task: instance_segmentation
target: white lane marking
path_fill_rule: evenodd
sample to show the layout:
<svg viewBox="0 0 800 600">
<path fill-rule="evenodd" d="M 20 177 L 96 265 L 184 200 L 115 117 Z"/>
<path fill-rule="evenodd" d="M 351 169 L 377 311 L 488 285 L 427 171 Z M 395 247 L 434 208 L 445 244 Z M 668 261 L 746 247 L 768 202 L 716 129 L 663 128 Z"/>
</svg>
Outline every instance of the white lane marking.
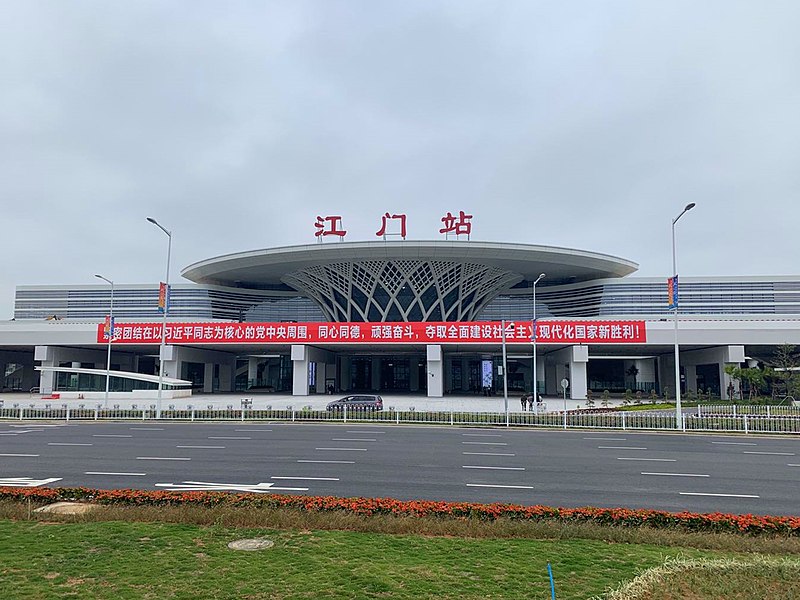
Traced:
<svg viewBox="0 0 800 600">
<path fill-rule="evenodd" d="M 502 437 L 502 434 L 479 434 L 467 433 L 463 433 L 462 436 L 481 437 Z"/>
<path fill-rule="evenodd" d="M 677 459 L 655 458 L 645 458 L 623 457 L 617 457 L 617 460 L 640 461 L 666 462 L 676 462 Z"/>
<path fill-rule="evenodd" d="M 332 441 L 348 441 L 371 442 L 375 442 L 378 440 L 374 438 L 332 438 L 331 442 Z"/>
<path fill-rule="evenodd" d="M 777 452 L 755 451 L 743 451 L 744 454 L 766 455 L 787 456 L 795 456 L 795 453 L 783 452 Z"/>
<path fill-rule="evenodd" d="M 240 437 L 232 436 L 208 436 L 207 440 L 208 439 L 229 440 L 249 440 L 253 439 L 251 437 L 247 437 L 239 436 Z"/>
<path fill-rule="evenodd" d="M 469 487 L 474 487 L 497 488 L 520 489 L 533 489 L 533 486 L 513 485 L 503 485 L 485 484 L 467 483 L 466 486 Z"/>
<path fill-rule="evenodd" d="M 86 475 L 97 475 L 118 476 L 146 476 L 146 473 L 140 472 L 85 472 Z"/>
<path fill-rule="evenodd" d="M 192 459 L 188 457 L 151 457 L 141 456 L 135 458 L 138 460 L 164 460 L 171 461 L 169 460 L 176 461 L 188 461 Z"/>
<path fill-rule="evenodd" d="M 0 436 L 13 436 L 17 435 L 17 433 L 0 433 Z"/>
<path fill-rule="evenodd" d="M 165 428 L 161 428 L 141 427 L 132 427 L 128 428 L 131 430 L 146 431 L 163 431 L 164 429 Z"/>
<path fill-rule="evenodd" d="M 642 472 L 641 475 L 660 476 L 665 476 L 688 477 L 704 477 L 708 478 L 711 475 L 705 474 L 695 474 L 673 473 L 651 472 Z"/>
<path fill-rule="evenodd" d="M 22 477 L 20 478 L 0 478 L 0 487 L 37 487 L 59 481 L 63 478 L 49 478 L 38 480 L 26 477 Z"/>
<path fill-rule="evenodd" d="M 176 448 L 200 449 L 224 449 L 227 447 L 223 446 L 200 445 L 177 445 Z"/>
<path fill-rule="evenodd" d="M 69 443 L 65 442 L 61 443 L 56 442 L 54 443 L 48 443 L 49 446 L 91 446 L 94 444 L 90 443 Z"/>
<path fill-rule="evenodd" d="M 734 442 L 716 441 L 712 441 L 711 444 L 732 445 L 757 446 L 757 443 L 749 442 Z"/>
<path fill-rule="evenodd" d="M 33 454 L 15 453 L 0 453 L 0 456 L 11 457 L 38 457 L 41 455 L 37 454 Z"/>
<path fill-rule="evenodd" d="M 270 429 L 235 429 L 235 432 L 271 432 L 274 430 Z"/>
<path fill-rule="evenodd" d="M 787 466 L 794 467 L 800 467 L 800 464 L 794 464 L 790 463 L 788 464 L 787 465 Z"/>
<path fill-rule="evenodd" d="M 504 446 L 508 445 L 507 443 L 499 442 L 483 442 L 465 441 L 460 442 L 463 444 L 480 445 L 497 445 Z"/>
<path fill-rule="evenodd" d="M 355 464 L 355 461 L 351 461 L 329 460 L 297 460 L 298 463 L 317 463 L 340 464 Z"/>
<path fill-rule="evenodd" d="M 29 429 L 27 430 L 19 430 L 14 433 L 19 434 L 23 434 L 33 432 L 41 432 L 45 430 L 41 429 Z"/>
<path fill-rule="evenodd" d="M 506 470 L 523 471 L 526 469 L 523 467 L 511 467 L 489 466 L 482 466 L 466 465 L 462 465 L 462 468 L 469 469 L 476 469 L 499 470 Z"/>
<path fill-rule="evenodd" d="M 598 446 L 598 449 L 613 449 L 634 450 L 647 450 L 647 448 L 645 447 L 627 447 L 607 446 Z"/>
<path fill-rule="evenodd" d="M 164 488 L 171 491 L 236 491 L 258 493 L 264 493 L 277 490 L 284 491 L 308 491 L 308 488 L 276 487 L 270 482 L 263 482 L 256 484 L 237 484 L 204 482 L 194 481 L 185 481 L 180 484 L 170 483 L 156 483 L 155 486 Z"/>
<path fill-rule="evenodd" d="M 737 494 L 706 493 L 684 492 L 679 492 L 680 495 L 704 496 L 719 497 L 745 498 L 761 498 L 757 495 Z"/>
<path fill-rule="evenodd" d="M 586 440 L 590 440 L 611 441 L 627 441 L 627 438 L 602 437 L 585 437 L 582 439 Z"/>
<path fill-rule="evenodd" d="M 361 434 L 384 434 L 387 432 L 381 431 L 365 431 L 347 430 L 346 433 Z"/>
<path fill-rule="evenodd" d="M 357 448 L 346 448 L 324 447 L 319 447 L 314 450 L 323 451 L 367 451 L 367 449 Z"/>
<path fill-rule="evenodd" d="M 481 452 L 462 452 L 462 455 L 469 455 L 492 456 L 510 456 L 512 457 L 517 455 L 513 453 L 501 453 Z"/>
<path fill-rule="evenodd" d="M 131 438 L 134 436 L 127 434 L 93 434 L 92 437 L 99 437 L 120 438 Z"/>
<path fill-rule="evenodd" d="M 305 477 L 283 476 L 272 476 L 271 479 L 284 480 L 303 480 L 326 481 L 339 481 L 339 478 L 325 477 Z"/>
</svg>

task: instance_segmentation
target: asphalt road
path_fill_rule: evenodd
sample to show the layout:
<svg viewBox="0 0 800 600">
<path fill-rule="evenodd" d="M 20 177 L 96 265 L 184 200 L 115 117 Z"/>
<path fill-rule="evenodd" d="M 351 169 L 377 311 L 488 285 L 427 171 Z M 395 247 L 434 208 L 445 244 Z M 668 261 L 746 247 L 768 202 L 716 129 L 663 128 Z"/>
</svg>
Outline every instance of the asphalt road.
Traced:
<svg viewBox="0 0 800 600">
<path fill-rule="evenodd" d="M 348 424 L 233 423 L 159 423 L 149 422 L 51 424 L 0 422 L 0 485 L 88 486 L 97 488 L 174 489 L 214 489 L 328 495 L 579 506 L 650 508 L 674 511 L 720 512 L 789 515 L 799 515 L 800 439 L 793 437 L 771 437 L 539 430 L 491 429 Z"/>
</svg>

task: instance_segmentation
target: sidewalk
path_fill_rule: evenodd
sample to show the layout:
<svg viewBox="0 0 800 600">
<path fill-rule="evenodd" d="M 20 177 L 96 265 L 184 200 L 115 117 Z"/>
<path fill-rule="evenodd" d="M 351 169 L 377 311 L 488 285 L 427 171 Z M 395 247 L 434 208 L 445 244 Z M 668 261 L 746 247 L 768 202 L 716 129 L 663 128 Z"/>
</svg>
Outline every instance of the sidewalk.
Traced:
<svg viewBox="0 0 800 600">
<path fill-rule="evenodd" d="M 342 397 L 346 394 L 297 396 L 275 393 L 257 393 L 240 392 L 216 394 L 196 394 L 189 398 L 162 400 L 162 409 L 186 409 L 191 407 L 198 409 L 239 409 L 243 399 L 252 400 L 251 409 L 285 409 L 291 407 L 298 410 L 308 406 L 315 410 L 324 410 L 328 402 Z M 383 399 L 384 409 L 408 410 L 412 408 L 417 411 L 428 412 L 441 411 L 472 412 L 488 412 L 501 413 L 505 411 L 505 404 L 502 396 L 487 397 L 475 395 L 448 395 L 441 398 L 430 398 L 426 396 L 405 394 L 380 394 Z M 68 400 L 43 400 L 40 394 L 16 393 L 0 393 L 0 400 L 5 408 L 12 408 L 16 404 L 24 408 L 45 408 L 47 404 L 54 408 L 66 404 L 74 409 L 83 405 L 87 408 L 105 407 L 104 399 Z M 135 404 L 140 408 L 154 404 L 155 400 L 151 398 L 137 400 L 128 396 L 124 400 L 115 398 L 112 394 L 108 402 L 108 408 L 114 408 L 116 404 L 123 409 L 129 409 Z M 543 412 L 562 412 L 566 403 L 563 398 L 543 396 Z M 508 412 L 521 412 L 520 394 L 515 393 L 508 396 Z M 567 411 L 586 407 L 585 400 L 574 400 L 566 398 Z M 618 406 L 620 401 L 611 400 L 608 407 Z M 595 407 L 600 407 L 599 402 L 595 400 Z"/>
</svg>

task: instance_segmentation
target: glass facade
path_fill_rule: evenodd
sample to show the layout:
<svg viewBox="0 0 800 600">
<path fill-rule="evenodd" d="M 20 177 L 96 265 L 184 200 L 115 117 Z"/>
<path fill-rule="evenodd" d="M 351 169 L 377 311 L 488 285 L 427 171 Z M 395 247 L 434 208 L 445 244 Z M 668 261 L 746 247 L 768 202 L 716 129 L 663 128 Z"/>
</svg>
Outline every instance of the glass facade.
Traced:
<svg viewBox="0 0 800 600">
<path fill-rule="evenodd" d="M 667 305 L 666 281 L 627 279 L 547 287 L 538 284 L 536 292 L 536 318 L 580 318 L 643 317 L 664 318 L 672 314 Z M 743 281 L 681 281 L 679 290 L 680 312 L 685 315 L 800 315 L 800 281 Z M 532 290 L 518 286 L 493 298 L 480 315 L 480 320 L 498 320 L 502 319 L 529 320 L 533 314 Z"/>
<path fill-rule="evenodd" d="M 189 284 L 172 285 L 169 318 L 176 320 L 221 320 L 245 322 L 327 321 L 332 313 L 334 318 L 376 321 L 440 321 L 473 314 L 467 305 L 485 306 L 474 318 L 478 320 L 532 319 L 533 299 L 529 281 L 506 288 L 487 302 L 484 288 L 474 281 L 471 286 L 482 290 L 481 294 L 464 294 L 453 289 L 441 299 L 436 285 L 430 285 L 421 294 L 399 284 L 388 302 L 384 286 L 376 285 L 368 294 L 353 287 L 350 296 L 353 305 L 364 306 L 360 312 L 331 311 L 330 306 L 348 301 L 333 292 L 328 300 L 283 290 L 256 290 Z M 537 285 L 537 318 L 663 318 L 669 316 L 665 280 L 625 278 L 564 285 Z M 680 310 L 683 315 L 800 315 L 800 280 L 699 280 L 694 278 L 680 283 Z M 19 286 L 16 292 L 14 318 L 18 320 L 66 319 L 76 321 L 101 321 L 109 311 L 110 289 L 107 285 L 72 287 Z M 158 286 L 115 286 L 114 313 L 117 320 L 160 320 L 162 314 L 157 310 Z M 449 310 L 457 304 L 464 306 L 458 311 Z"/>
</svg>

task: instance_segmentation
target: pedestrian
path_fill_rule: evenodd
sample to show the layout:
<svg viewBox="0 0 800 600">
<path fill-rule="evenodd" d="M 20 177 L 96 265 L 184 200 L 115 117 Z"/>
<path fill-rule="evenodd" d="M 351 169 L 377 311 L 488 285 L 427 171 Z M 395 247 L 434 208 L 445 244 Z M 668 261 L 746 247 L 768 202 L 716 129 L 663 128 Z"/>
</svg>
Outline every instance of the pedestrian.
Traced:
<svg viewBox="0 0 800 600">
<path fill-rule="evenodd" d="M 520 400 L 521 404 L 521 408 L 523 412 L 526 410 L 526 397 L 527 396 L 523 395 Z"/>
<path fill-rule="evenodd" d="M 532 394 L 528 396 L 528 405 L 529 403 L 528 409 L 529 411 L 533 411 L 534 407 L 534 399 L 535 397 L 533 393 Z"/>
</svg>

